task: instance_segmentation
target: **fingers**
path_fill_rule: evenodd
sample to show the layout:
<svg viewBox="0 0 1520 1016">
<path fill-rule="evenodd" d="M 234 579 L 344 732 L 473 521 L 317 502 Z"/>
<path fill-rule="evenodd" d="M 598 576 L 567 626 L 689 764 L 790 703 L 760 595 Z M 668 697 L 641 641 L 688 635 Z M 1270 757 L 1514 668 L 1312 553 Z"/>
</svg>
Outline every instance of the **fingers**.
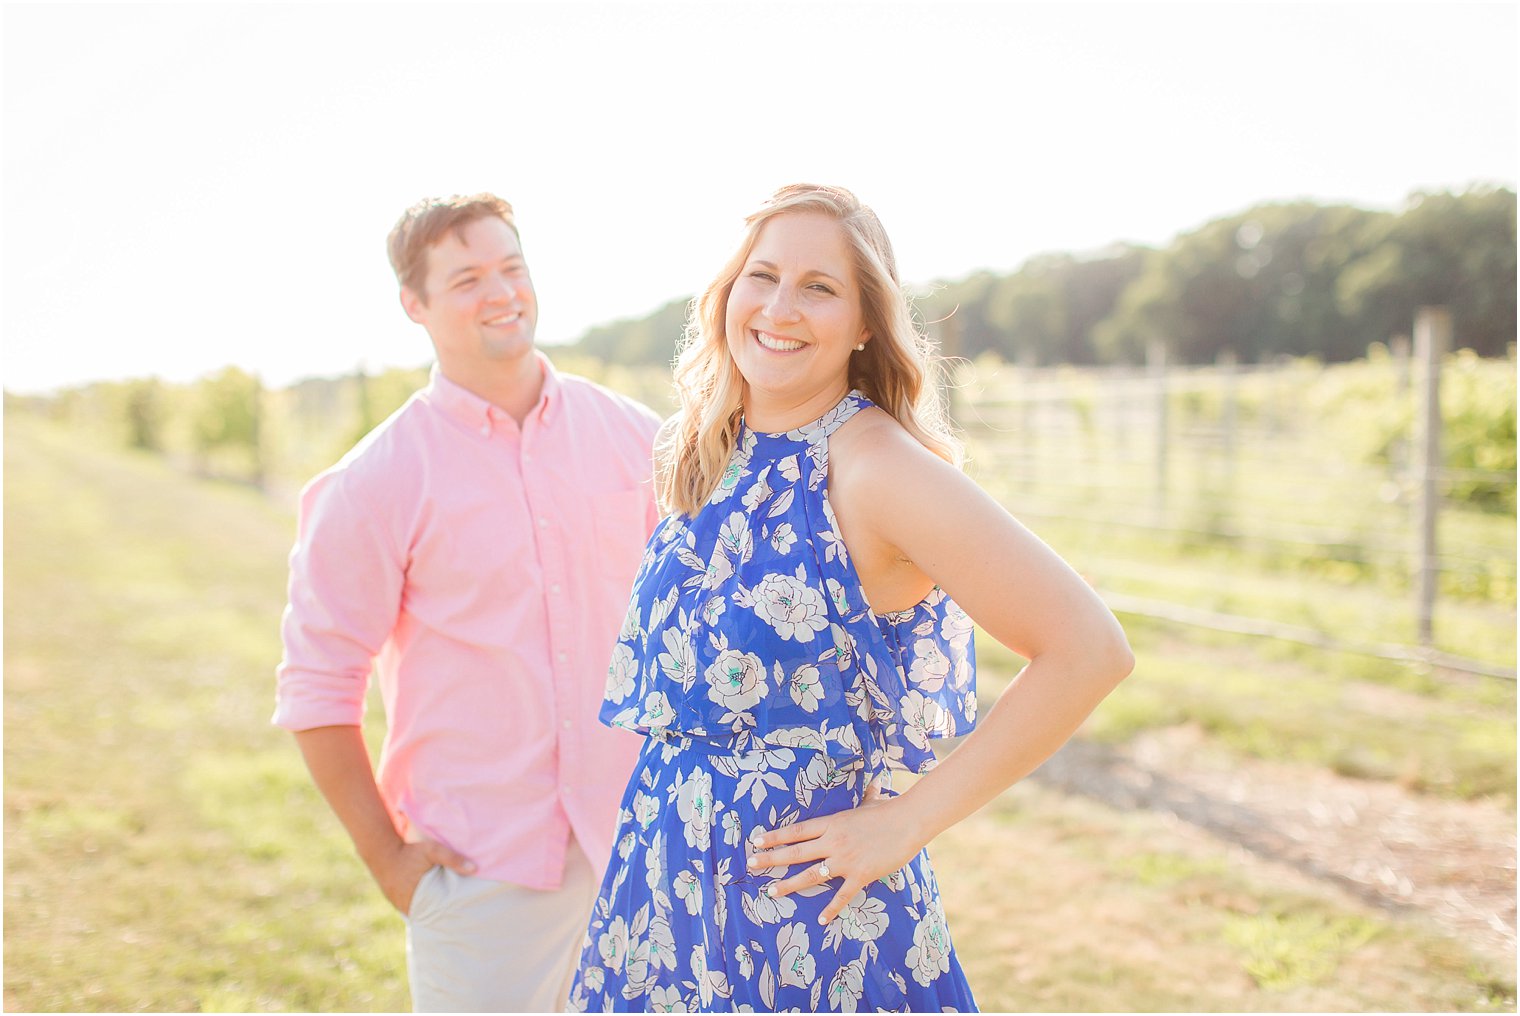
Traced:
<svg viewBox="0 0 1520 1016">
<path fill-rule="evenodd" d="M 840 915 L 849 902 L 864 888 L 866 884 L 853 879 L 846 878 L 843 886 L 835 895 L 827 907 L 819 914 L 819 925 L 827 925 Z"/>
<path fill-rule="evenodd" d="M 821 865 L 815 864 L 790 877 L 770 883 L 766 888 L 767 894 L 773 898 L 780 898 L 795 892 L 818 886 L 840 877 L 838 872 L 831 872 L 826 876 L 820 870 Z"/>
<path fill-rule="evenodd" d="M 826 821 L 818 819 L 812 819 L 767 831 L 756 829 L 749 834 L 750 843 L 758 849 L 767 849 L 780 845 L 794 843 L 814 839 L 823 834 L 827 827 Z"/>
<path fill-rule="evenodd" d="M 759 872 L 771 869 L 822 860 L 825 854 L 820 841 L 816 839 L 801 843 L 781 846 L 768 850 L 758 850 L 747 858 L 748 869 L 752 872 Z"/>
<path fill-rule="evenodd" d="M 434 841 L 421 841 L 426 858 L 432 864 L 443 866 L 464 875 L 473 875 L 476 869 L 476 865 L 463 855 L 444 844 Z"/>
</svg>

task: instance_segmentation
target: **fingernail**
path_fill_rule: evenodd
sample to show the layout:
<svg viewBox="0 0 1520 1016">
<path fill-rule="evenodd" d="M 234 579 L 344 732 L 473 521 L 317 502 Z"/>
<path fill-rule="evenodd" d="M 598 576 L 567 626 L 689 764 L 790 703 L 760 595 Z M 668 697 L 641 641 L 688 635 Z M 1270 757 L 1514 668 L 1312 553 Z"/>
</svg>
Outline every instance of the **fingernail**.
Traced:
<svg viewBox="0 0 1520 1016">
<path fill-rule="evenodd" d="M 752 830 L 748 837 L 750 843 L 757 845 L 763 840 L 764 832 L 757 828 Z"/>
<path fill-rule="evenodd" d="M 826 926 L 828 923 L 828 919 L 821 913 L 818 918 L 818 923 L 822 926 Z"/>
<path fill-rule="evenodd" d="M 767 897 L 774 897 L 775 893 L 775 887 L 774 883 L 765 885 L 763 891 Z"/>
<path fill-rule="evenodd" d="M 758 866 L 758 857 L 752 855 L 747 858 L 747 866 L 752 869 Z"/>
</svg>

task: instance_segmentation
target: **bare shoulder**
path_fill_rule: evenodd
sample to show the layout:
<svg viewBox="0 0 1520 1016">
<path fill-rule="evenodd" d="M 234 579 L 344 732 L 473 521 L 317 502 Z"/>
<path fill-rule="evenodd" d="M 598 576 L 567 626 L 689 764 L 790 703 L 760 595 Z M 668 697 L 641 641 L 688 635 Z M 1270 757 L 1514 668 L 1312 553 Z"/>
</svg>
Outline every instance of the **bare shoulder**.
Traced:
<svg viewBox="0 0 1520 1016">
<path fill-rule="evenodd" d="M 929 480 L 946 472 L 960 473 L 957 469 L 940 458 L 923 445 L 889 414 L 873 406 L 862 410 L 840 427 L 830 438 L 830 478 L 832 488 L 867 498 L 887 497 L 922 480 Z"/>
</svg>

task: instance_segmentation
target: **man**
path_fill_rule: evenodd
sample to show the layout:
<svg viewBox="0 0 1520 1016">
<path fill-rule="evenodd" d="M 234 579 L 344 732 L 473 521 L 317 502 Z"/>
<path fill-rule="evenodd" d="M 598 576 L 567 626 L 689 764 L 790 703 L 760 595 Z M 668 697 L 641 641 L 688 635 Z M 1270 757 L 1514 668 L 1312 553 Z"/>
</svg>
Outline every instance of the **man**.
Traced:
<svg viewBox="0 0 1520 1016">
<path fill-rule="evenodd" d="M 534 347 L 537 302 L 510 205 L 491 194 L 423 201 L 402 215 L 388 241 L 406 315 L 426 329 L 438 356 L 429 385 L 302 492 L 274 722 L 294 733 L 313 777 L 389 901 L 406 917 L 408 972 L 416 1011 L 560 1010 L 611 844 L 617 806 L 640 743 L 636 736 L 602 727 L 596 720 L 607 668 L 646 539 L 656 521 L 650 447 L 659 421 L 649 409 L 580 378 L 557 373 Z M 372 770 L 360 727 L 372 666 L 382 694 L 388 725 L 378 769 Z"/>
</svg>

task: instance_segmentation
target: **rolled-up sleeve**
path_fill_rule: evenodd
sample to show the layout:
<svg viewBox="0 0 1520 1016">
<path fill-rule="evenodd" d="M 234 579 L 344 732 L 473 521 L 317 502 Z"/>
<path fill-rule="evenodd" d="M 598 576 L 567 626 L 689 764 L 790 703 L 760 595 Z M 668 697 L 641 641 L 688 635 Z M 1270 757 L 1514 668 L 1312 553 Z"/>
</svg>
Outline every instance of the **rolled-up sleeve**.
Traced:
<svg viewBox="0 0 1520 1016">
<path fill-rule="evenodd" d="M 315 478 L 301 493 L 297 540 L 290 558 L 289 600 L 282 619 L 283 658 L 278 670 L 274 725 L 296 731 L 335 725 L 357 725 L 362 721 L 370 672 L 375 658 L 389 638 L 397 620 L 405 573 L 404 553 L 377 513 L 375 501 L 356 494 L 354 474 L 339 469 Z"/>
</svg>

